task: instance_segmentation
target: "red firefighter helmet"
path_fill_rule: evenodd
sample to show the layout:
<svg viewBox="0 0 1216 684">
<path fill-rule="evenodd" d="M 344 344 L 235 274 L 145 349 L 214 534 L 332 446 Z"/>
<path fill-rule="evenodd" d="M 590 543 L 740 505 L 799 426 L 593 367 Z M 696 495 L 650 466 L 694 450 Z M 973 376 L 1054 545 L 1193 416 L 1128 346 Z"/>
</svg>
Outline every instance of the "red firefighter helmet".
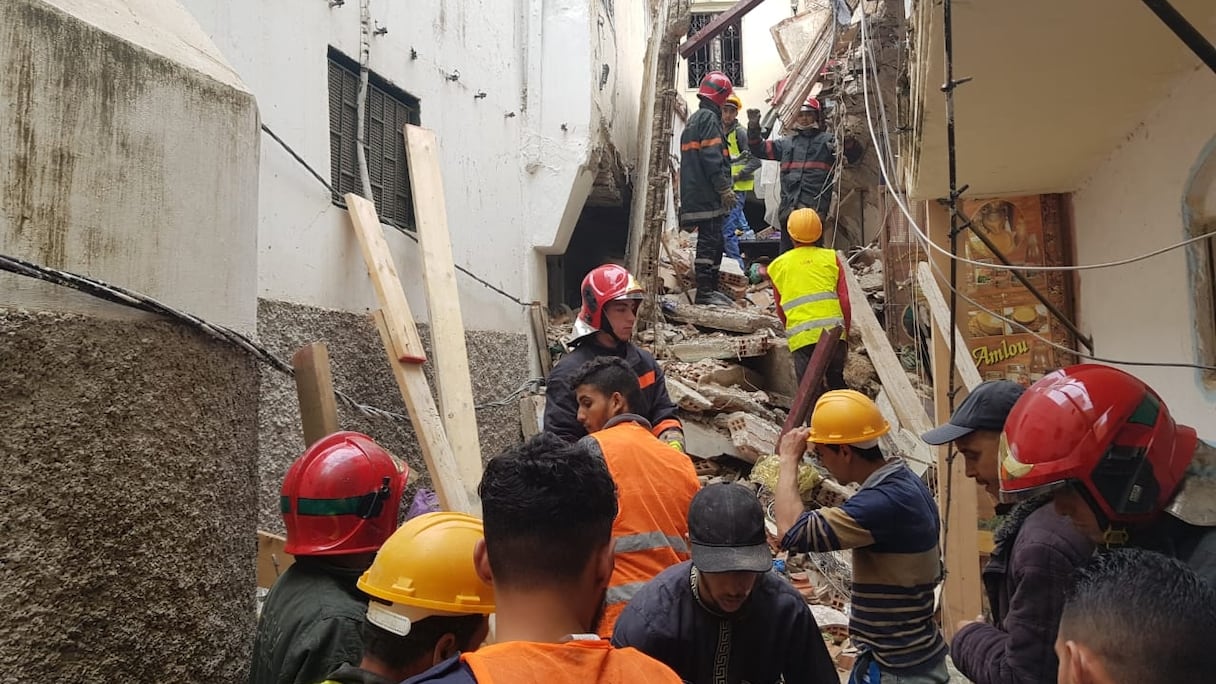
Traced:
<svg viewBox="0 0 1216 684">
<path fill-rule="evenodd" d="M 822 108 L 820 101 L 814 97 L 808 97 L 801 106 L 800 111 L 806 112 L 811 111 L 821 114 Z"/>
<path fill-rule="evenodd" d="M 727 75 L 720 71 L 711 71 L 705 75 L 701 82 L 698 92 L 698 97 L 703 97 L 720 107 L 724 105 L 733 92 L 733 84 Z"/>
<path fill-rule="evenodd" d="M 644 290 L 625 267 L 613 264 L 607 264 L 592 269 L 583 280 L 581 288 L 582 306 L 574 324 L 572 342 L 600 331 L 607 332 L 615 337 L 615 332 L 611 330 L 603 314 L 604 307 L 610 302 L 620 300 L 641 300 L 644 296 Z"/>
<path fill-rule="evenodd" d="M 396 529 L 401 498 L 408 478 L 408 468 L 367 436 L 356 432 L 338 432 L 318 440 L 293 462 L 284 479 L 281 491 L 280 508 L 287 531 L 286 552 L 295 555 L 330 555 L 375 552 Z"/>
<path fill-rule="evenodd" d="M 1176 425 L 1161 397 L 1139 379 L 1114 367 L 1095 364 L 1081 364 L 1055 371 L 1032 385 L 1015 404 L 1007 419 L 1000 444 L 1000 477 L 1002 500 L 1011 501 L 1074 485 L 1109 523 L 1123 524 L 1147 521 L 1165 508 L 1180 486 L 1197 444 L 1197 434 L 1191 427 Z"/>
</svg>

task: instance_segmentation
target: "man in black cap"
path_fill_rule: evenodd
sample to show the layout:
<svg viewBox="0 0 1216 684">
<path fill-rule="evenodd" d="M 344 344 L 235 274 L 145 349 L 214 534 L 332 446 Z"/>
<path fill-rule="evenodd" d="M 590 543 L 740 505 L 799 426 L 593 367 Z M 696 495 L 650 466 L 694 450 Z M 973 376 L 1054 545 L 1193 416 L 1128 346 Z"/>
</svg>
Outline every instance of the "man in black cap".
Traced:
<svg viewBox="0 0 1216 684">
<path fill-rule="evenodd" d="M 977 684 L 1056 682 L 1057 658 L 1053 648 L 1069 582 L 1074 570 L 1092 554 L 1093 546 L 1066 518 L 1057 514 L 1047 498 L 1037 498 L 1011 506 L 998 506 L 997 512 L 1005 518 L 994 534 L 994 549 L 982 574 L 991 613 L 990 618 L 960 622 L 951 645 L 951 655 L 960 672 Z M 923 434 L 922 439 L 933 446 L 951 443 L 964 459 L 967 476 L 977 481 L 995 501 L 999 493 L 999 445 L 1006 418 L 1024 390 L 1019 384 L 1001 379 L 979 384 L 958 407 L 947 423 Z"/>
<path fill-rule="evenodd" d="M 787 684 L 836 684 L 839 679 L 812 614 L 802 596 L 780 576 L 772 572 L 772 556 L 766 540 L 762 507 L 752 492 L 739 484 L 727 483 L 707 486 L 692 499 L 688 522 L 692 560 L 668 568 L 640 590 L 618 618 L 612 640 L 614 647 L 631 646 L 668 665 L 686 682 L 731 682 L 774 683 L 782 677 Z"/>
</svg>

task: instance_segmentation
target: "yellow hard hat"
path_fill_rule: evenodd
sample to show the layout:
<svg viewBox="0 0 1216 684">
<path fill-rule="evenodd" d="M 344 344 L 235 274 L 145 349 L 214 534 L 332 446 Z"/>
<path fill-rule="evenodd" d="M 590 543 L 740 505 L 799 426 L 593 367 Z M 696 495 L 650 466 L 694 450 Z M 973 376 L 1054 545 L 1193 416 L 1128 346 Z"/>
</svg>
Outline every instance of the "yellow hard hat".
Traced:
<svg viewBox="0 0 1216 684">
<path fill-rule="evenodd" d="M 890 427 L 875 403 L 862 393 L 852 390 L 833 390 L 823 394 L 815 405 L 810 422 L 809 442 L 824 444 L 853 444 L 871 441 L 889 432 Z"/>
<path fill-rule="evenodd" d="M 821 218 L 815 210 L 810 208 L 802 208 L 791 212 L 787 222 L 787 230 L 790 236 L 794 241 L 805 244 L 812 244 L 822 236 L 822 225 Z"/>
<path fill-rule="evenodd" d="M 737 110 L 742 110 L 742 103 L 740 98 L 736 95 L 732 94 L 726 99 L 725 105 L 733 106 Z"/>
<path fill-rule="evenodd" d="M 491 614 L 495 609 L 493 589 L 479 578 L 474 565 L 474 547 L 484 536 L 482 521 L 462 513 L 439 512 L 421 515 L 408 521 L 394 532 L 379 550 L 371 566 L 357 581 L 358 588 L 378 601 L 369 601 L 368 621 L 403 637 L 409 633 L 411 623 L 436 615 Z"/>
</svg>

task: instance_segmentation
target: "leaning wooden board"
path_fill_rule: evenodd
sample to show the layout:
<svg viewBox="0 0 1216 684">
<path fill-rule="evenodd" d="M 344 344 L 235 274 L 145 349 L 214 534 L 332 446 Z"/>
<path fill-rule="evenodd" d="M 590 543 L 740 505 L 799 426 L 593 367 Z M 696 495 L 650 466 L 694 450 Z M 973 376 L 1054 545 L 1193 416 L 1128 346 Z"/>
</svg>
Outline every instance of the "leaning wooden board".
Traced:
<svg viewBox="0 0 1216 684">
<path fill-rule="evenodd" d="M 463 481 L 475 487 L 482 477 L 482 458 L 466 343 L 439 164 L 438 145 L 433 131 L 406 124 L 404 132 L 417 231 L 422 259 L 425 292 L 427 300 L 440 414 Z"/>
</svg>

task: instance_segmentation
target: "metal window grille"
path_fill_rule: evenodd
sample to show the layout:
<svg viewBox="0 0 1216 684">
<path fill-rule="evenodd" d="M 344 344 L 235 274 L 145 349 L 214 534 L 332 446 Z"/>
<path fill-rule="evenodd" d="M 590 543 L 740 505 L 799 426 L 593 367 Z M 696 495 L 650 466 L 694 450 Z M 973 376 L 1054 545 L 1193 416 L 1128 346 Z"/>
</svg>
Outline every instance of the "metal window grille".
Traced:
<svg viewBox="0 0 1216 684">
<path fill-rule="evenodd" d="M 697 88 L 706 74 L 715 70 L 724 71 L 736 88 L 745 86 L 743 63 L 741 21 L 727 26 L 718 36 L 692 54 L 688 59 L 688 88 Z M 688 36 L 691 37 L 711 22 L 720 13 L 693 13 L 691 18 Z"/>
<path fill-rule="evenodd" d="M 366 154 L 374 201 L 380 221 L 413 231 L 415 224 L 403 131 L 404 123 L 419 124 L 419 101 L 370 73 L 365 114 Z M 358 83 L 358 66 L 356 62 L 330 49 L 328 69 L 331 161 L 331 183 L 340 195 L 349 192 L 362 193 L 356 150 L 356 123 Z"/>
</svg>

